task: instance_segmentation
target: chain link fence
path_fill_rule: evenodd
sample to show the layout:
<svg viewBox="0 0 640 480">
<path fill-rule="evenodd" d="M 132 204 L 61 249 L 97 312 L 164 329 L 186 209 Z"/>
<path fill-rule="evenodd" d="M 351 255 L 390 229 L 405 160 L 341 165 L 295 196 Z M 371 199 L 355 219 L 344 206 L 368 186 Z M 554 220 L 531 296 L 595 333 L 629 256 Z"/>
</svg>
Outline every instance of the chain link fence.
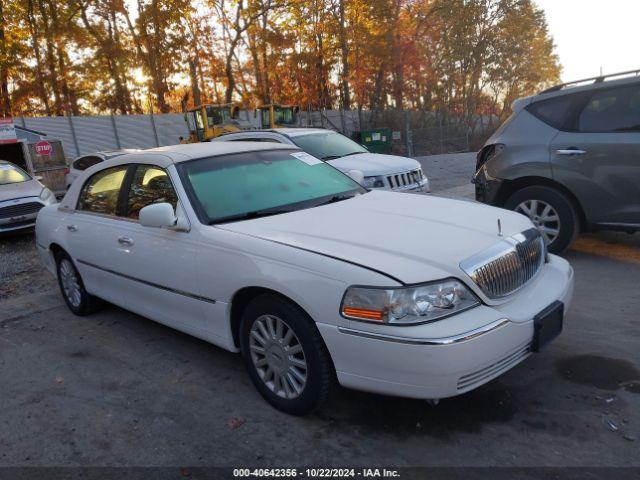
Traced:
<svg viewBox="0 0 640 480">
<path fill-rule="evenodd" d="M 325 128 L 338 131 L 354 139 L 361 131 L 384 128 L 393 131 L 390 153 L 409 156 L 415 156 L 474 151 L 478 149 L 497 127 L 497 119 L 488 117 L 474 117 L 472 122 L 464 122 L 454 117 L 446 117 L 432 112 L 411 110 L 359 111 L 326 110 L 322 111 L 301 111 L 298 117 L 298 126 Z M 70 159 L 102 150 L 129 148 L 139 148 L 143 149 L 178 144 L 181 137 L 188 138 L 188 130 L 182 113 L 165 114 L 47 117 L 18 117 L 14 119 L 16 125 L 44 133 L 51 138 L 62 141 L 66 157 Z M 242 110 L 239 118 L 252 120 L 254 116 L 251 110 Z"/>
</svg>

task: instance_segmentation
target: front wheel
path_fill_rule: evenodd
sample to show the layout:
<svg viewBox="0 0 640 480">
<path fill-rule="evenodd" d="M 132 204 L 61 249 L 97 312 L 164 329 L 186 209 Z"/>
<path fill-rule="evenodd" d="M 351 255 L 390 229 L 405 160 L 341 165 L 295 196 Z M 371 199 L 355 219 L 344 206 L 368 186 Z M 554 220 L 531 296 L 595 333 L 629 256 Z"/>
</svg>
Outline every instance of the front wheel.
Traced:
<svg viewBox="0 0 640 480">
<path fill-rule="evenodd" d="M 570 199 L 556 189 L 544 186 L 530 186 L 516 192 L 506 201 L 505 208 L 521 213 L 529 218 L 545 240 L 548 250 L 553 253 L 560 253 L 567 249 L 577 236 L 579 232 L 580 223 L 576 209 Z"/>
<path fill-rule="evenodd" d="M 332 381 L 332 366 L 328 351 L 312 319 L 296 305 L 274 295 L 261 295 L 250 302 L 243 312 L 240 327 L 240 338 L 241 350 L 245 365 L 254 384 L 263 397 L 274 407 L 289 414 L 303 415 L 311 412 L 320 406 L 326 398 Z"/>
</svg>

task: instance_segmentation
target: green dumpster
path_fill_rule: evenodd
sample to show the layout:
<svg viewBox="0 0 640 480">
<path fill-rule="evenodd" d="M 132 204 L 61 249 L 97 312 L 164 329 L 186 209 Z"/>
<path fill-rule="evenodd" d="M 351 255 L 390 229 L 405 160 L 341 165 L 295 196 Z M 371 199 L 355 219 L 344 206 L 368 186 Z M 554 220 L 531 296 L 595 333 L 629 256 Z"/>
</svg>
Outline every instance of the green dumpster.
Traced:
<svg viewBox="0 0 640 480">
<path fill-rule="evenodd" d="M 368 148 L 371 152 L 378 153 L 390 153 L 392 146 L 392 130 L 388 128 L 379 128 L 377 129 L 368 130 L 360 132 L 361 143 Z"/>
</svg>

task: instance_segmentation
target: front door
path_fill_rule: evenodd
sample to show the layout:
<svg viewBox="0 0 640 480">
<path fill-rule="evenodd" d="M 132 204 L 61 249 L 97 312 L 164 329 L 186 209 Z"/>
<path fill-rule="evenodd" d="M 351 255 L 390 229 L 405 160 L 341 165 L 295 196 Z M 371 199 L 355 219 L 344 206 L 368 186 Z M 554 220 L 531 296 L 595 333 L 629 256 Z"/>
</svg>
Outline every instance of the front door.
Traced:
<svg viewBox="0 0 640 480">
<path fill-rule="evenodd" d="M 640 225 L 640 84 L 597 90 L 593 93 L 576 116 L 571 132 L 565 131 L 559 133 L 550 143 L 553 177 L 568 186 L 585 208 L 589 221 L 597 224 L 622 227 L 627 224 Z"/>
</svg>

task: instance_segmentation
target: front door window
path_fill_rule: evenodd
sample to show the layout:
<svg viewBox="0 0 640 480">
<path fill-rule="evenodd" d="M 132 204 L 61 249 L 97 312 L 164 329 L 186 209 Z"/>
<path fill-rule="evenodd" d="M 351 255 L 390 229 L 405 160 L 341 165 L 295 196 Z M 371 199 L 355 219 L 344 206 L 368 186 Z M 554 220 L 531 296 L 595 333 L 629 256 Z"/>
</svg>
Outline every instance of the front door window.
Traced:
<svg viewBox="0 0 640 480">
<path fill-rule="evenodd" d="M 136 168 L 133 178 L 127 200 L 127 206 L 126 217 L 137 220 L 139 216 L 139 211 L 146 206 L 157 203 L 170 203 L 175 210 L 177 203 L 177 196 L 170 180 L 165 170 L 156 166 L 148 165 L 140 165 Z"/>
</svg>

